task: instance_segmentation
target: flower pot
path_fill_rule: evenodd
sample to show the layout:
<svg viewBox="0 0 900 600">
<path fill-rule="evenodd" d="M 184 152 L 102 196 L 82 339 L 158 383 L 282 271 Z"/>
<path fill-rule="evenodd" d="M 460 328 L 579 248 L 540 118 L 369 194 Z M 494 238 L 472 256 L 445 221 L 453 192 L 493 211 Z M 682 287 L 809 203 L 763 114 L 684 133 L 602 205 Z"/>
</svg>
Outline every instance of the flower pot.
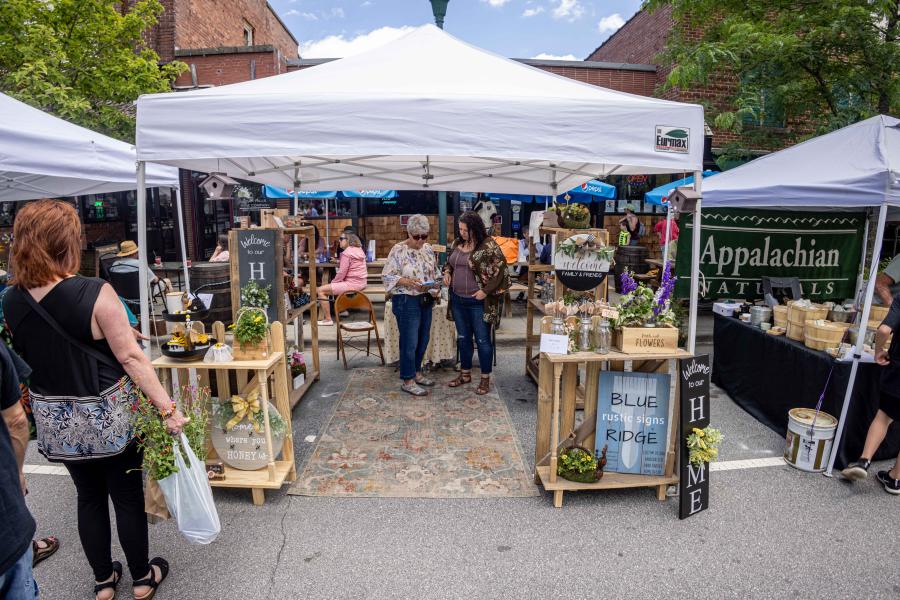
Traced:
<svg viewBox="0 0 900 600">
<path fill-rule="evenodd" d="M 263 360 L 268 359 L 271 353 L 268 341 L 268 336 L 254 344 L 245 344 L 235 341 L 233 347 L 233 355 L 235 360 Z"/>
<path fill-rule="evenodd" d="M 571 229 L 585 229 L 590 227 L 590 215 L 580 218 L 572 218 L 564 214 L 559 217 L 563 227 Z"/>
</svg>

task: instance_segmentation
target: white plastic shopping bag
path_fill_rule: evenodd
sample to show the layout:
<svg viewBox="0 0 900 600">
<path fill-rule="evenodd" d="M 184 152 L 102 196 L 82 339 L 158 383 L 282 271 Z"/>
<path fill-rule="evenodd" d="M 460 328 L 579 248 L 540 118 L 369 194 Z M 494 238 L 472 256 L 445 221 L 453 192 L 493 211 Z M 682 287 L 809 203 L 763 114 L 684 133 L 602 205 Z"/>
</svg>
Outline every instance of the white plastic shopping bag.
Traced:
<svg viewBox="0 0 900 600">
<path fill-rule="evenodd" d="M 208 544 L 215 540 L 221 529 L 220 523 L 204 464 L 198 459 L 190 447 L 186 437 L 183 433 L 172 442 L 177 472 L 158 481 L 166 500 L 167 507 L 177 523 L 179 530 L 189 542 L 197 544 Z M 186 464 L 179 446 L 182 446 L 190 464 Z"/>
</svg>

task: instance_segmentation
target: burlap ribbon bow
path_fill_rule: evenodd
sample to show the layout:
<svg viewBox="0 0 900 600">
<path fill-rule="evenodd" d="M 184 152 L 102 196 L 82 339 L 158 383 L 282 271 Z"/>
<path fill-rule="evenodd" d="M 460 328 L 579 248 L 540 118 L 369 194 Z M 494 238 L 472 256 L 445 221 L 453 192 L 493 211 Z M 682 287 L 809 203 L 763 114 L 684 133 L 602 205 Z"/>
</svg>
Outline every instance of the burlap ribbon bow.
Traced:
<svg viewBox="0 0 900 600">
<path fill-rule="evenodd" d="M 262 430 L 255 417 L 261 411 L 261 406 L 258 395 L 258 391 L 254 389 L 244 398 L 239 395 L 232 395 L 231 402 L 234 416 L 226 425 L 226 429 L 231 430 L 246 417 L 257 433 L 261 433 Z"/>
</svg>

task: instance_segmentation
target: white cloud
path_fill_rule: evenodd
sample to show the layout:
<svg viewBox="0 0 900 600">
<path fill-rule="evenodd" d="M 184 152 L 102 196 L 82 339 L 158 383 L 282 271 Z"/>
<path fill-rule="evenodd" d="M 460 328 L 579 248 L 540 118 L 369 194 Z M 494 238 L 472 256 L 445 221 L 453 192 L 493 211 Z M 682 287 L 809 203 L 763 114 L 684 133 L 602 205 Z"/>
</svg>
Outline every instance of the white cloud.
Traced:
<svg viewBox="0 0 900 600">
<path fill-rule="evenodd" d="M 317 40 L 302 43 L 300 47 L 300 55 L 304 58 L 338 58 L 356 54 L 370 50 L 400 37 L 413 30 L 413 27 L 404 26 L 398 28 L 386 26 L 352 38 L 346 38 L 342 35 L 333 35 Z"/>
<path fill-rule="evenodd" d="M 361 7 L 367 7 L 373 4 L 370 0 L 364 0 L 366 1 L 362 2 Z"/>
<path fill-rule="evenodd" d="M 522 17 L 527 18 L 535 16 L 544 12 L 544 6 L 539 6 L 535 8 L 526 8 L 522 14 Z"/>
<path fill-rule="evenodd" d="M 619 13 L 615 13 L 600 20 L 598 24 L 598 31 L 601 33 L 612 33 L 616 31 L 624 25 L 625 21 Z"/>
<path fill-rule="evenodd" d="M 488 4 L 493 7 L 501 7 L 511 1 L 509 0 L 482 0 L 482 2 L 484 2 Z"/>
<path fill-rule="evenodd" d="M 336 18 L 345 18 L 345 13 L 343 9 L 344 8 L 337 7 L 336 8 L 332 8 L 331 13 L 331 17 Z"/>
<path fill-rule="evenodd" d="M 553 17 L 556 19 L 565 19 L 570 21 L 574 21 L 580 19 L 584 15 L 585 11 L 584 7 L 580 4 L 579 0 L 559 0 L 559 4 L 553 9 Z"/>
<path fill-rule="evenodd" d="M 572 54 L 562 55 L 557 55 L 546 53 L 541 53 L 537 55 L 532 57 L 533 59 L 546 60 L 556 60 L 575 61 L 580 60 L 576 56 Z"/>
</svg>

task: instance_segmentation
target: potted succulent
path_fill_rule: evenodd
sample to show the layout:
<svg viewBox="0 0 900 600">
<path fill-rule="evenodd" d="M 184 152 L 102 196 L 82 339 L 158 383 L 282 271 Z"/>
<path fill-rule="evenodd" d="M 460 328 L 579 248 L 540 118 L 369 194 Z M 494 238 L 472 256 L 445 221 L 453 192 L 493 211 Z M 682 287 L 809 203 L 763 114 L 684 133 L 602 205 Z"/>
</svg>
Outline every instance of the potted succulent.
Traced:
<svg viewBox="0 0 900 600">
<path fill-rule="evenodd" d="M 603 469 L 607 462 L 606 457 L 607 447 L 605 444 L 599 457 L 592 452 L 581 446 L 571 446 L 560 453 L 557 464 L 557 475 L 571 481 L 583 483 L 593 483 L 600 480 L 603 475 Z"/>
</svg>

